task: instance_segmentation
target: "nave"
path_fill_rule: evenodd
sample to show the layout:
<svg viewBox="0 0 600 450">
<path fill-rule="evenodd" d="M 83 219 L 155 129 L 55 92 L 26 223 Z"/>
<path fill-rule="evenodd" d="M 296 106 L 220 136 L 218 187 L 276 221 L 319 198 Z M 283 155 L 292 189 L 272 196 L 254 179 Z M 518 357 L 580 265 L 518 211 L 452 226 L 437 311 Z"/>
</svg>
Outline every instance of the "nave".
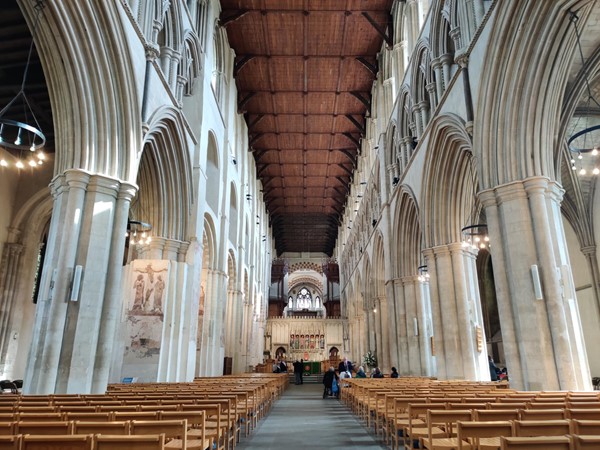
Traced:
<svg viewBox="0 0 600 450">
<path fill-rule="evenodd" d="M 253 435 L 236 446 L 237 450 L 286 448 L 287 450 L 314 449 L 328 449 L 359 448 L 367 450 L 381 449 L 385 448 L 378 443 L 373 434 L 368 433 L 357 419 L 339 400 L 332 398 L 322 399 L 323 384 L 305 384 L 298 386 L 291 384 L 275 404 L 266 418 L 261 422 Z"/>
</svg>

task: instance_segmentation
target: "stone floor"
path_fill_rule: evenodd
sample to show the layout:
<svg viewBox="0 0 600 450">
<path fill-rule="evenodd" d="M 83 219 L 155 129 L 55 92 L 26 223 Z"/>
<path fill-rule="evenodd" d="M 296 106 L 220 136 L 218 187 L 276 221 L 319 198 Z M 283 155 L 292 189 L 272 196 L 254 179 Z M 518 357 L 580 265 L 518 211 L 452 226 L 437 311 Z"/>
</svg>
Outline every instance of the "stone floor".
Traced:
<svg viewBox="0 0 600 450">
<path fill-rule="evenodd" d="M 260 422 L 258 427 L 250 437 L 244 439 L 236 446 L 236 450 L 259 449 L 303 450 L 360 448 L 367 450 L 379 450 L 387 448 L 371 434 L 339 400 L 332 398 L 322 399 L 323 385 L 305 384 L 297 386 L 292 384 L 275 404 L 267 417 Z"/>
</svg>

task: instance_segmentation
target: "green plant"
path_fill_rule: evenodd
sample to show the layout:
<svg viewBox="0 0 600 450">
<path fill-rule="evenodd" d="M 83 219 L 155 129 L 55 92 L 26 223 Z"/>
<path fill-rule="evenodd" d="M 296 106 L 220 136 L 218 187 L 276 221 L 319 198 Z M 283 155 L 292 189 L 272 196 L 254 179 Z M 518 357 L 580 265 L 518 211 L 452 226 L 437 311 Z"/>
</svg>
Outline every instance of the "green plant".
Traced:
<svg viewBox="0 0 600 450">
<path fill-rule="evenodd" d="M 370 351 L 365 354 L 365 355 L 363 359 L 363 364 L 369 367 L 376 367 L 377 365 L 377 359 L 375 355 Z"/>
</svg>

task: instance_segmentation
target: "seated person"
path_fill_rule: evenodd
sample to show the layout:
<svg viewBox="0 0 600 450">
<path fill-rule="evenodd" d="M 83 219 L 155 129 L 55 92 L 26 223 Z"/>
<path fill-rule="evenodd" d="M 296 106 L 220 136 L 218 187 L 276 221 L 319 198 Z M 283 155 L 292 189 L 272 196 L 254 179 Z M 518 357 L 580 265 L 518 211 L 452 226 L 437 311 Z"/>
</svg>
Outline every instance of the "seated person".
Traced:
<svg viewBox="0 0 600 450">
<path fill-rule="evenodd" d="M 332 389 L 333 381 L 339 382 L 339 378 L 335 372 L 334 366 L 330 368 L 325 374 L 323 378 L 324 390 L 323 394 L 323 398 L 326 398 L 327 395 L 332 395 Z M 337 397 L 339 394 L 339 389 L 336 395 Z"/>
</svg>

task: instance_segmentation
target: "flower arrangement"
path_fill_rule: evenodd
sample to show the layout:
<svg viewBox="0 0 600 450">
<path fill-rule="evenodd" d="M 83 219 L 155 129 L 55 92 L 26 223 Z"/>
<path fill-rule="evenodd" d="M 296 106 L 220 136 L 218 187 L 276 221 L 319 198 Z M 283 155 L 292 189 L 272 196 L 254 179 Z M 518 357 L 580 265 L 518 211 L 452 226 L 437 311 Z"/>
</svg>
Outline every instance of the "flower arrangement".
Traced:
<svg viewBox="0 0 600 450">
<path fill-rule="evenodd" d="M 369 367 L 376 367 L 377 365 L 377 359 L 375 355 L 370 351 L 365 354 L 365 355 L 363 359 L 363 364 Z"/>
</svg>

